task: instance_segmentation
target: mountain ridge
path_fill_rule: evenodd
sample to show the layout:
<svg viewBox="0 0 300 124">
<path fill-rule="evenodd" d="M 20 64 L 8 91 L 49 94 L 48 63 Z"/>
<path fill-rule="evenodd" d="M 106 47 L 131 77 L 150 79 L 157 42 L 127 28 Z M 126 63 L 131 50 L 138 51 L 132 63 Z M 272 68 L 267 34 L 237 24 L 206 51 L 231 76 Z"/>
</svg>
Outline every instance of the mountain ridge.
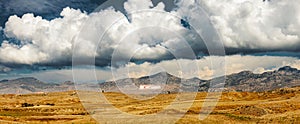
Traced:
<svg viewBox="0 0 300 124">
<path fill-rule="evenodd" d="M 268 91 L 281 88 L 300 86 L 300 70 L 293 68 L 289 66 L 285 66 L 273 71 L 265 72 L 260 74 L 256 74 L 250 71 L 244 71 L 228 75 L 211 79 L 209 80 L 203 80 L 196 77 L 188 79 L 180 78 L 166 72 L 161 72 L 151 75 L 138 78 L 129 78 L 112 81 L 105 82 L 92 85 L 90 84 L 81 84 L 81 87 L 92 88 L 101 88 L 105 92 L 120 92 L 119 88 L 121 87 L 132 86 L 136 88 L 135 90 L 139 90 L 140 86 L 149 85 L 153 85 L 162 87 L 161 91 L 162 93 L 181 92 L 206 92 L 210 89 L 211 82 L 224 78 L 225 82 L 223 90 L 226 91 L 254 92 L 259 92 Z M 39 92 L 55 92 L 72 90 L 76 90 L 75 83 L 71 81 L 67 81 L 60 83 L 49 83 L 43 82 L 33 77 L 23 77 L 16 79 L 8 80 L 4 80 L 0 81 L 0 94 L 23 94 Z M 220 86 L 222 86 L 220 81 Z"/>
</svg>

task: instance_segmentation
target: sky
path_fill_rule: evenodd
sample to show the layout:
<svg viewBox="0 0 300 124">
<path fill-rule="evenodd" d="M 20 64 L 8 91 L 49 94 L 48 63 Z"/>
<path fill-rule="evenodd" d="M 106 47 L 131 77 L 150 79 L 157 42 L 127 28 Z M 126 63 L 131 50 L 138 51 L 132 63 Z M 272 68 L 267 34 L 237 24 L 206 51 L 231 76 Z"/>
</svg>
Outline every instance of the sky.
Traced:
<svg viewBox="0 0 300 124">
<path fill-rule="evenodd" d="M 95 0 L 72 0 L 63 2 L 56 0 L 12 0 L 8 1 L 0 0 L 0 45 L 0 79 L 12 79 L 22 77 L 35 77 L 46 82 L 61 82 L 74 79 L 74 72 L 76 81 L 83 82 L 96 82 L 131 77 L 139 77 L 153 74 L 161 71 L 165 71 L 183 78 L 190 78 L 197 77 L 201 79 L 210 79 L 214 77 L 245 71 L 251 71 L 258 73 L 275 70 L 283 66 L 290 66 L 300 69 L 299 53 L 300 49 L 300 3 L 296 0 L 283 1 L 275 0 L 265 2 L 258 0 L 228 0 L 224 1 L 210 0 L 131 0 L 111 0 L 107 1 Z M 127 76 L 121 76 L 124 72 Z M 225 72 L 220 71 L 225 68 Z"/>
</svg>

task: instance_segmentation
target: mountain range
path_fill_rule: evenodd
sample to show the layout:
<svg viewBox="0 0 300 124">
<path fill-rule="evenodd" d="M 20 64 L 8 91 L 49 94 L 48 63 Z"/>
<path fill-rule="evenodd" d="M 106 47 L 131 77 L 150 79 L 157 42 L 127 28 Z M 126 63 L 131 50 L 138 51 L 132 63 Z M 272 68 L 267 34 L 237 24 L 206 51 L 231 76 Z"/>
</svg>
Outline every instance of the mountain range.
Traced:
<svg viewBox="0 0 300 124">
<path fill-rule="evenodd" d="M 261 74 L 256 74 L 250 71 L 245 71 L 225 76 L 226 77 L 219 77 L 209 80 L 202 80 L 198 78 L 184 79 L 175 76 L 165 72 L 161 72 L 153 75 L 139 78 L 128 78 L 115 81 L 110 81 L 102 83 L 96 84 L 91 84 L 85 83 L 81 85 L 76 87 L 82 87 L 85 89 L 99 89 L 101 88 L 103 92 L 118 92 L 123 89 L 140 90 L 145 91 L 158 90 L 163 93 L 182 92 L 205 92 L 209 90 L 210 86 L 214 88 L 215 84 L 211 82 L 217 82 L 220 80 L 225 79 L 225 84 L 221 82 L 216 84 L 225 91 L 253 92 L 259 92 L 270 91 L 275 89 L 291 87 L 300 86 L 300 70 L 287 66 L 285 66 L 277 70 L 263 73 Z M 68 81 L 61 83 L 46 83 L 32 77 L 26 77 L 17 79 L 9 80 L 4 80 L 0 81 L 0 94 L 23 94 L 43 92 L 58 92 L 63 91 L 76 90 L 74 82 Z M 154 86 L 161 88 L 159 89 L 150 89 Z"/>
</svg>

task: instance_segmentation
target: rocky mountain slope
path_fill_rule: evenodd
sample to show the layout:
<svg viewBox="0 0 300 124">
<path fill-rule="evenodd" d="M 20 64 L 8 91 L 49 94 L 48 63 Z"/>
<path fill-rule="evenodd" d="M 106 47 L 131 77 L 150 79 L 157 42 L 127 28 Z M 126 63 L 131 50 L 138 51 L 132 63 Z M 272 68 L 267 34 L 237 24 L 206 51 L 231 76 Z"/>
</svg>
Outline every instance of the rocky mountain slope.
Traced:
<svg viewBox="0 0 300 124">
<path fill-rule="evenodd" d="M 159 85 L 163 88 L 162 91 L 165 92 L 175 92 L 182 91 L 180 92 L 208 91 L 211 83 L 213 81 L 220 85 L 224 85 L 224 91 L 259 92 L 268 91 L 276 89 L 289 87 L 300 86 L 300 70 L 287 66 L 279 69 L 275 71 L 267 72 L 260 74 L 255 74 L 249 71 L 244 71 L 239 73 L 228 75 L 225 78 L 225 84 L 222 84 L 222 81 L 218 82 L 220 80 L 224 79 L 224 77 L 220 77 L 209 80 L 202 80 L 197 78 L 187 79 L 182 79 L 167 73 L 160 73 L 150 76 L 134 79 L 133 78 L 127 79 L 118 80 L 115 82 L 109 82 L 101 83 L 100 86 L 103 89 L 107 91 L 118 91 L 118 86 L 124 87 L 124 85 L 128 85 L 133 83 L 137 88 L 141 85 Z"/>
<path fill-rule="evenodd" d="M 259 92 L 272 90 L 282 88 L 298 86 L 300 85 L 300 70 L 286 66 L 286 67 L 279 68 L 281 69 L 275 71 L 267 72 L 260 74 L 255 74 L 251 72 L 247 71 L 242 72 L 235 74 L 230 75 L 226 77 L 226 82 L 225 87 L 230 90 L 243 91 L 248 91 L 252 92 L 254 91 Z"/>
</svg>

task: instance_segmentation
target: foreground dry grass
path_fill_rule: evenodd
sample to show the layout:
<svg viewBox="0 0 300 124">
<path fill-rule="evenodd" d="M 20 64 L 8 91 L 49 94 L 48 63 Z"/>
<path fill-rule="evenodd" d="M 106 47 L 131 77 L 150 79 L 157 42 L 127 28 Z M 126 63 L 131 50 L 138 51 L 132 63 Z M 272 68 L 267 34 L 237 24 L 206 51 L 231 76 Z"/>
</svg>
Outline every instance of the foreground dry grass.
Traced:
<svg viewBox="0 0 300 124">
<path fill-rule="evenodd" d="M 221 99 L 212 113 L 203 121 L 198 120 L 199 114 L 203 101 L 206 97 L 206 93 L 198 93 L 196 99 L 188 112 L 176 123 L 300 123 L 300 88 L 291 88 L 287 89 L 278 90 L 271 92 L 260 93 L 232 92 L 223 94 Z M 81 104 L 79 99 L 75 93 L 70 91 L 71 92 L 24 95 L 0 95 L 0 123 L 64 123 L 68 124 L 77 123 L 96 123 L 96 121 L 90 117 Z M 157 113 L 172 102 L 176 96 L 176 94 L 162 94 L 150 100 L 139 101 L 137 100 L 131 99 L 125 95 L 117 93 L 105 93 L 106 97 L 112 102 L 115 107 L 125 112 L 138 115 L 143 115 Z M 34 104 L 34 106 L 24 107 L 24 103 Z"/>
</svg>

